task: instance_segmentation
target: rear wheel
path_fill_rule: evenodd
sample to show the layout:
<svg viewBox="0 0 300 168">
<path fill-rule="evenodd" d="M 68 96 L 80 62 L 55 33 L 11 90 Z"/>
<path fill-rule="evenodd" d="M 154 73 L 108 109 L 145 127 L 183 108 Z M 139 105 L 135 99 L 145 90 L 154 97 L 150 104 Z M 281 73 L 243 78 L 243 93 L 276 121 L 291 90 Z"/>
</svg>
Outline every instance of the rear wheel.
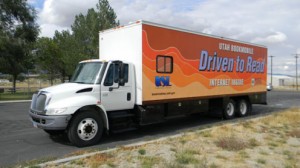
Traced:
<svg viewBox="0 0 300 168">
<path fill-rule="evenodd" d="M 235 110 L 235 105 L 236 105 L 234 100 L 232 99 L 230 99 L 225 105 L 223 110 L 224 118 L 226 119 L 230 119 L 234 117 L 236 109 Z"/>
<path fill-rule="evenodd" d="M 84 111 L 80 113 L 76 115 L 75 115 L 70 124 L 68 131 L 68 137 L 72 144 L 76 145 L 78 147 L 90 146 L 95 144 L 98 143 L 102 135 L 103 131 L 103 124 L 101 116 L 96 112 L 94 111 Z"/>
<path fill-rule="evenodd" d="M 244 99 L 243 99 L 239 101 L 237 105 L 237 115 L 238 117 L 242 117 L 247 115 L 249 114 L 251 110 L 251 106 L 250 102 Z"/>
</svg>

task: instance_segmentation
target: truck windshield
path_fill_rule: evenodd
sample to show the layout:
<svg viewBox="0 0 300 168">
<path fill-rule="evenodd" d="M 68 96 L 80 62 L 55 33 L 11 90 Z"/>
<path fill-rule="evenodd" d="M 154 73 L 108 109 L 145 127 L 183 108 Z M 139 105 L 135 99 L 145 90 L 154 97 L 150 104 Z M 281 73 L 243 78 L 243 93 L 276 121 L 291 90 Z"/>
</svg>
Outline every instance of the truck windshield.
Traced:
<svg viewBox="0 0 300 168">
<path fill-rule="evenodd" d="M 100 62 L 90 62 L 86 63 L 80 63 L 77 67 L 74 74 L 73 75 L 70 81 L 72 83 L 92 84 L 98 83 L 100 82 L 99 73 L 102 66 L 102 63 Z"/>
</svg>

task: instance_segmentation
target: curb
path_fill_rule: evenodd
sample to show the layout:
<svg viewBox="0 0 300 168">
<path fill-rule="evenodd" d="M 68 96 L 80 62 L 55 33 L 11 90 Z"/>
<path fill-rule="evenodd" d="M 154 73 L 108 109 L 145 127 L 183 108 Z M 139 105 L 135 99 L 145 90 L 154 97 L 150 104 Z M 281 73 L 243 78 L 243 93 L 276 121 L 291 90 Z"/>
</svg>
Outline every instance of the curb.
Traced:
<svg viewBox="0 0 300 168">
<path fill-rule="evenodd" d="M 20 103 L 27 102 L 31 102 L 31 100 L 16 100 L 12 101 L 0 101 L 0 104 L 7 103 Z"/>
</svg>

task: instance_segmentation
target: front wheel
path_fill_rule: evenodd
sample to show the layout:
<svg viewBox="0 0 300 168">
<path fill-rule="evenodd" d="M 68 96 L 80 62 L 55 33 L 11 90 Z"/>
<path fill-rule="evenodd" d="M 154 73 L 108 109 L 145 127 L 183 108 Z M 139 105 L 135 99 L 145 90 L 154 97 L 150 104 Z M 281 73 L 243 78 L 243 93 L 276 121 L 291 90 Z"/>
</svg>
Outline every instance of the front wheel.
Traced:
<svg viewBox="0 0 300 168">
<path fill-rule="evenodd" d="M 102 135 L 103 131 L 103 124 L 101 116 L 94 111 L 83 111 L 73 117 L 68 130 L 68 137 L 72 144 L 73 144 L 78 147 L 81 147 L 95 145 L 100 139 Z"/>
</svg>

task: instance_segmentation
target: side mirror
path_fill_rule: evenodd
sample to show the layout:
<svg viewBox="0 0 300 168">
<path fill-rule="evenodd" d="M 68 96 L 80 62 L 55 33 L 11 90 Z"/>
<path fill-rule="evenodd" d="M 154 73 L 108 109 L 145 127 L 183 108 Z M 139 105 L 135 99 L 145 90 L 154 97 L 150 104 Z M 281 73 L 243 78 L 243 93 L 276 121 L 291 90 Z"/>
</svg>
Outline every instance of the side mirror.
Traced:
<svg viewBox="0 0 300 168">
<path fill-rule="evenodd" d="M 120 86 L 124 86 L 125 85 L 125 81 L 124 78 L 120 78 L 119 80 L 119 84 Z"/>
</svg>

